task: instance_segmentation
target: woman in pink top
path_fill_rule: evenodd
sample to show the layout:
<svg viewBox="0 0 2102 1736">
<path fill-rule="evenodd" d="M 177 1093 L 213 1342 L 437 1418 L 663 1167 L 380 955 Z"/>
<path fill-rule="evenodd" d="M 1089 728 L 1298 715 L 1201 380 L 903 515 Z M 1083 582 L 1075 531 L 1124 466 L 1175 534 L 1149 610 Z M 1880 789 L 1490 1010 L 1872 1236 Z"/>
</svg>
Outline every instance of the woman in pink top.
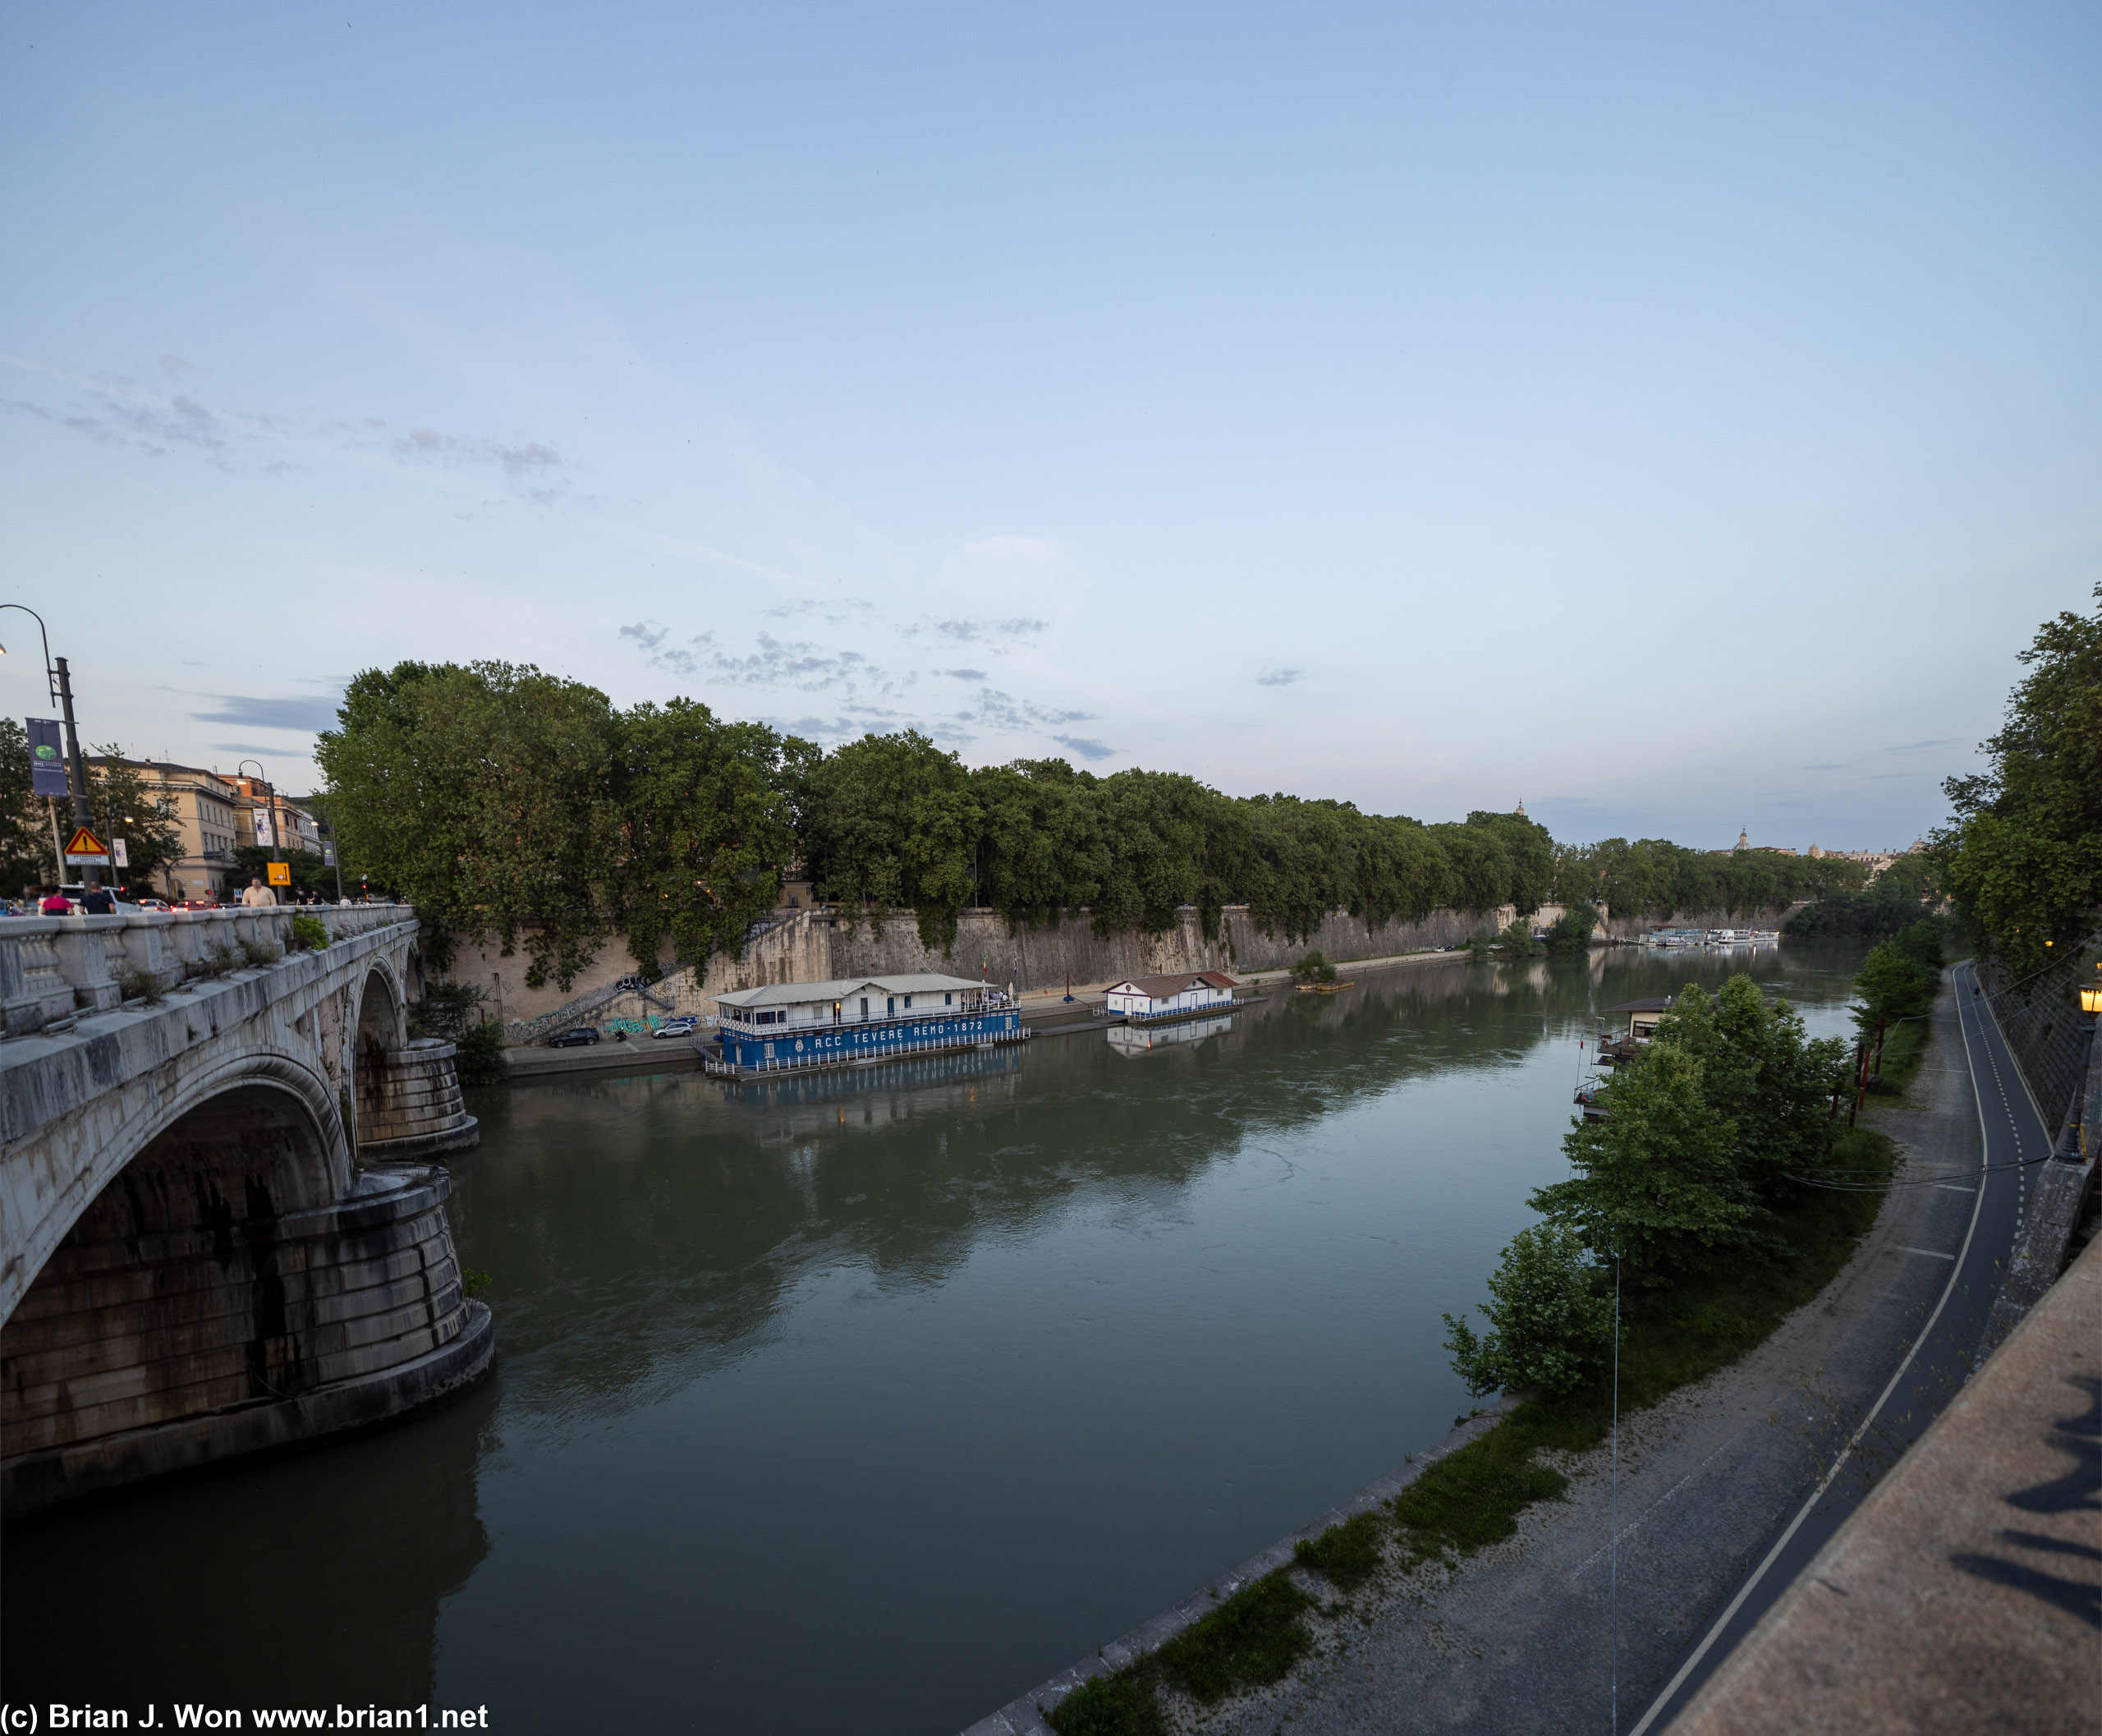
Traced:
<svg viewBox="0 0 2102 1736">
<path fill-rule="evenodd" d="M 45 894 L 39 906 L 40 913 L 55 915 L 71 914 L 72 905 L 56 888 L 46 887 L 44 890 Z"/>
</svg>

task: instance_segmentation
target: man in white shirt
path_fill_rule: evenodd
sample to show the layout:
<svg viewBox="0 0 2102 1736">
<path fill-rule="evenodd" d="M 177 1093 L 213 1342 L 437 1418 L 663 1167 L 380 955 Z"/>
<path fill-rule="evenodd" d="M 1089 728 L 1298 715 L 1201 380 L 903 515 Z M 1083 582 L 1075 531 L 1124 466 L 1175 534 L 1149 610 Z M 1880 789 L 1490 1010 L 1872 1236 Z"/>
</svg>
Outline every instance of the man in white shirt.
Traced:
<svg viewBox="0 0 2102 1736">
<path fill-rule="evenodd" d="M 259 907 L 274 906 L 278 901 L 274 892 L 265 886 L 260 878 L 252 878 L 250 887 L 242 893 L 241 902 L 246 907 Z"/>
</svg>

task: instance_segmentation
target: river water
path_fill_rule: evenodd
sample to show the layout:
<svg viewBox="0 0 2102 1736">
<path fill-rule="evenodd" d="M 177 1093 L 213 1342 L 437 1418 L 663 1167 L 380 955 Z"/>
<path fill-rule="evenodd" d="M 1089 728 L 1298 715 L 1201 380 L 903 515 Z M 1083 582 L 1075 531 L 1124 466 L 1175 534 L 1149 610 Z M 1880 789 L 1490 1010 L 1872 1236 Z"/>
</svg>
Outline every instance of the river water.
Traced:
<svg viewBox="0 0 2102 1736">
<path fill-rule="evenodd" d="M 1242 1560 L 1444 1433 L 1466 1401 L 1442 1353 L 1440 1311 L 1471 1305 L 1535 1187 L 1567 1173 L 1558 1145 L 1599 1007 L 1746 970 L 1837 1033 L 1857 948 L 1792 945 L 1752 956 L 1615 950 L 1522 965 L 1440 962 L 1379 972 L 1333 998 L 1287 994 L 1138 1053 L 1099 1033 L 737 1092 L 689 1072 L 478 1093 L 483 1145 L 455 1164 L 454 1220 L 464 1261 L 490 1274 L 501 1359 L 495 1378 L 438 1415 L 326 1450 L 7 1528 L 0 1624 L 8 1700 L 168 1705 L 487 1706 L 494 1731 L 953 1732 Z"/>
</svg>

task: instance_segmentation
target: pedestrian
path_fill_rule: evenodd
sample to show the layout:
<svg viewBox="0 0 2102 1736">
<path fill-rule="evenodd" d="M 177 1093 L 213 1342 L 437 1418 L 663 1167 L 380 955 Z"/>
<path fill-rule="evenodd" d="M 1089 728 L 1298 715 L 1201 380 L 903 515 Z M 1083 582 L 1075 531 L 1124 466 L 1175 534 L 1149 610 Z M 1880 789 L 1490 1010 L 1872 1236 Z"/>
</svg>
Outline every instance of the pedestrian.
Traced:
<svg viewBox="0 0 2102 1736">
<path fill-rule="evenodd" d="M 98 884 L 86 889 L 80 902 L 80 912 L 85 914 L 111 915 L 116 913 L 115 901 L 108 889 Z"/>
<path fill-rule="evenodd" d="M 62 915 L 71 913 L 72 906 L 56 887 L 48 885 L 42 889 L 44 896 L 39 907 L 40 913 L 47 915 Z"/>
<path fill-rule="evenodd" d="M 242 906 L 254 907 L 274 906 L 277 901 L 274 893 L 265 886 L 260 878 L 251 878 L 250 885 L 242 893 L 240 901 Z"/>
</svg>

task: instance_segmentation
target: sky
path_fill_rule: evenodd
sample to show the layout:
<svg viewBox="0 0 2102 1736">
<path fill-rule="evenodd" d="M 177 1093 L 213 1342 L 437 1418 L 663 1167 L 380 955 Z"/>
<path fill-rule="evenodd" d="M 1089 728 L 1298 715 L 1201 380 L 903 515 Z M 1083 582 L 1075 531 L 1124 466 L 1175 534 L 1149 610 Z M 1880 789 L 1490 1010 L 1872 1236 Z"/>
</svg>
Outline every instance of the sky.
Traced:
<svg viewBox="0 0 2102 1736">
<path fill-rule="evenodd" d="M 2039 622 L 2087 602 L 2102 567 L 2102 9 L 1998 4 L 941 7 L 11 5 L 0 11 L 0 533 L 11 599 L 38 609 L 71 669 L 88 741 L 311 788 L 313 741 L 354 673 L 407 659 L 530 663 L 631 704 L 684 695 L 822 742 L 916 727 L 974 765 L 1056 755 L 1104 774 L 1138 765 L 1438 820 L 1520 802 L 1566 843 L 1617 835 L 1849 848 L 1902 844 L 1944 817 L 1940 780 L 1974 768 Z M 46 716 L 34 622 L 0 612 L 0 708 Z"/>
</svg>

